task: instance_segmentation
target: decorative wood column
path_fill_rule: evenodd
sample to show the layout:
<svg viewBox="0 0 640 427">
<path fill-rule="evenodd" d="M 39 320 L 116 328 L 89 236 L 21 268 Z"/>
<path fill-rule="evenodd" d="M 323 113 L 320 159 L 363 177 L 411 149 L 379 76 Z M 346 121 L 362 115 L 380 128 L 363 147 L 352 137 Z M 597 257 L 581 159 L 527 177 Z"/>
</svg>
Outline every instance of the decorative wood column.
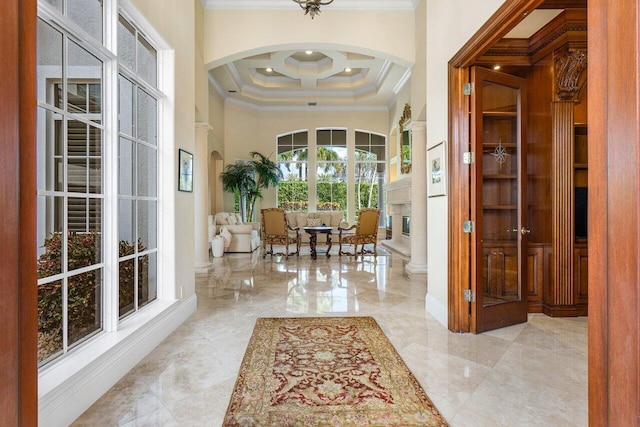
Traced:
<svg viewBox="0 0 640 427">
<path fill-rule="evenodd" d="M 572 314 L 571 310 L 575 310 L 576 299 L 574 283 L 574 161 L 574 105 L 580 90 L 580 80 L 587 64 L 587 51 L 581 49 L 565 50 L 555 53 L 555 78 L 557 99 L 551 105 L 552 129 L 552 258 L 551 264 L 552 270 L 549 291 L 544 298 L 544 312 L 551 315 L 565 315 Z"/>
<path fill-rule="evenodd" d="M 412 171 L 411 186 L 411 214 L 410 235 L 411 259 L 406 267 L 407 273 L 427 273 L 427 179 L 426 172 L 427 168 L 426 153 L 426 122 L 420 121 L 415 121 L 410 123 L 412 147 L 411 148 Z"/>
<path fill-rule="evenodd" d="M 207 133 L 212 129 L 210 125 L 206 123 L 200 122 L 196 124 L 196 135 L 194 159 L 193 171 L 194 175 L 194 202 L 195 216 L 194 220 L 195 264 L 195 272 L 205 274 L 212 270 L 212 265 L 209 259 L 208 224 L 208 145 Z"/>
</svg>

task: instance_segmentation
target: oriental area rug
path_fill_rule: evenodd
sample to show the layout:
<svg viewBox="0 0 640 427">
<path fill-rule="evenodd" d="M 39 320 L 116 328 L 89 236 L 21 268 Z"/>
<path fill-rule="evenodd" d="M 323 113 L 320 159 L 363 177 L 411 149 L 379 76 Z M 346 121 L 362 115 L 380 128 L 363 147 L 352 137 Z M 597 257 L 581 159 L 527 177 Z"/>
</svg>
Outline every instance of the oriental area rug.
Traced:
<svg viewBox="0 0 640 427">
<path fill-rule="evenodd" d="M 444 426 L 448 425 L 430 400 L 373 318 L 369 317 L 311 317 L 307 318 L 258 318 L 254 328 L 225 417 L 223 426 Z"/>
</svg>

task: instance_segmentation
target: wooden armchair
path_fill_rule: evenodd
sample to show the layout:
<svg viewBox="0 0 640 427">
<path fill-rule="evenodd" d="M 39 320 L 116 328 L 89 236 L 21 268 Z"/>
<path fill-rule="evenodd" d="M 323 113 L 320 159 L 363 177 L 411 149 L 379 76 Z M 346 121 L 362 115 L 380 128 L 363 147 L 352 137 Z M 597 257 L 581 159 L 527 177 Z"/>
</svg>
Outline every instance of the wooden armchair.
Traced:
<svg viewBox="0 0 640 427">
<path fill-rule="evenodd" d="M 290 255 L 299 255 L 301 240 L 299 229 L 290 227 L 286 220 L 286 210 L 278 208 L 261 209 L 262 233 L 263 260 L 267 254 L 274 255 L 284 255 L 287 260 Z M 273 247 L 274 243 L 276 245 L 284 245 L 284 252 L 274 252 Z M 294 243 L 297 246 L 295 252 L 289 252 L 289 246 Z M 268 243 L 270 250 L 265 250 Z"/>
<path fill-rule="evenodd" d="M 368 208 L 360 210 L 358 218 L 358 223 L 348 228 L 339 227 L 339 256 L 346 255 L 357 257 L 359 255 L 372 254 L 377 257 L 377 240 L 378 226 L 380 211 L 379 209 Z M 349 252 L 343 251 L 343 245 L 354 245 L 354 252 Z M 366 244 L 373 244 L 373 250 L 368 250 L 364 249 Z M 349 230 L 355 229 L 355 233 L 345 233 Z M 359 245 L 361 245 L 360 251 L 357 250 Z"/>
</svg>

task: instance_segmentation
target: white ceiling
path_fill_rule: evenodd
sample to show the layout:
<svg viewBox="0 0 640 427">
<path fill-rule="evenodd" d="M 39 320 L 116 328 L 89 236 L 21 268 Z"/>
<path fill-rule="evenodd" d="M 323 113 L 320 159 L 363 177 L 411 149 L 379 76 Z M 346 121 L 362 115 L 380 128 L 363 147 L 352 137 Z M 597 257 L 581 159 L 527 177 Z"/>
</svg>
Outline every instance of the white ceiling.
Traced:
<svg viewBox="0 0 640 427">
<path fill-rule="evenodd" d="M 410 80 L 411 69 L 386 58 L 370 56 L 353 51 L 338 51 L 317 45 L 312 54 L 306 54 L 304 50 L 288 50 L 272 51 L 236 60 L 216 67 L 209 71 L 209 81 L 221 96 L 230 102 L 261 110 L 387 110 L 395 103 L 397 95 Z M 300 19 L 309 19 L 292 0 L 201 0 L 207 9 L 272 9 L 297 8 L 301 13 Z M 343 9 L 372 8 L 401 10 L 414 9 L 419 0 L 337 0 L 322 8 Z M 528 38 L 561 12 L 557 10 L 535 10 L 507 36 Z M 315 19 L 323 19 L 321 14 Z M 351 67 L 350 73 L 344 70 Z"/>
</svg>

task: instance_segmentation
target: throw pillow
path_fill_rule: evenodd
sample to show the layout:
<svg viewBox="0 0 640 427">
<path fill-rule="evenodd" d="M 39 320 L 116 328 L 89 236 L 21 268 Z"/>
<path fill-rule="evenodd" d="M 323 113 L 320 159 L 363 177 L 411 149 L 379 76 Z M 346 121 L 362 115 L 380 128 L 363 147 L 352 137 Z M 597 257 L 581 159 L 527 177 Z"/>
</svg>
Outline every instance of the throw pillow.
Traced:
<svg viewBox="0 0 640 427">
<path fill-rule="evenodd" d="M 232 236 L 230 232 L 227 228 L 228 227 L 222 227 L 220 234 L 220 235 L 224 240 L 224 246 L 226 250 L 229 246 L 230 245 Z"/>
<path fill-rule="evenodd" d="M 324 213 L 321 213 L 319 214 L 322 222 L 322 224 L 329 225 L 331 225 L 331 214 L 328 212 Z"/>
<path fill-rule="evenodd" d="M 237 224 L 237 220 L 235 216 L 236 215 L 230 215 L 227 219 L 229 225 L 235 225 Z"/>
<path fill-rule="evenodd" d="M 243 224 L 243 220 L 241 214 L 239 213 L 235 213 L 236 223 L 237 224 Z"/>
<path fill-rule="evenodd" d="M 307 221 L 307 225 L 310 226 L 320 226 L 322 223 L 322 219 L 320 218 L 308 218 Z"/>
</svg>

